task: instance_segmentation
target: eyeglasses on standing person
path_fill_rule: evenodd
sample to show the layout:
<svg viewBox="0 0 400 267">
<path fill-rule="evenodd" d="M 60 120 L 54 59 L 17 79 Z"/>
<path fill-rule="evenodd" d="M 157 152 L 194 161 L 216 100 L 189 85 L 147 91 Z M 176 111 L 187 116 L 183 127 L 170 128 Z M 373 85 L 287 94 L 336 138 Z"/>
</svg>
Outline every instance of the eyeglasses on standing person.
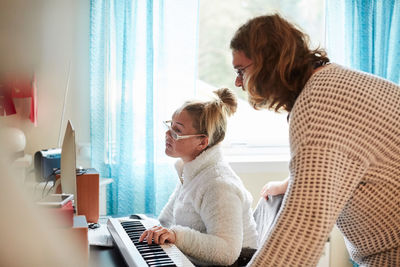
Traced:
<svg viewBox="0 0 400 267">
<path fill-rule="evenodd" d="M 246 69 L 252 65 L 254 63 L 251 63 L 246 66 L 242 68 L 235 69 L 235 74 L 236 72 L 237 78 L 239 78 L 241 80 L 243 80 L 243 77 Z"/>
<path fill-rule="evenodd" d="M 163 123 L 170 132 L 171 136 L 174 140 L 178 140 L 185 139 L 193 137 L 203 137 L 207 136 L 205 134 L 201 134 L 185 135 L 178 135 L 175 130 L 172 129 L 172 121 L 170 120 L 166 120 L 168 121 L 163 121 Z"/>
</svg>

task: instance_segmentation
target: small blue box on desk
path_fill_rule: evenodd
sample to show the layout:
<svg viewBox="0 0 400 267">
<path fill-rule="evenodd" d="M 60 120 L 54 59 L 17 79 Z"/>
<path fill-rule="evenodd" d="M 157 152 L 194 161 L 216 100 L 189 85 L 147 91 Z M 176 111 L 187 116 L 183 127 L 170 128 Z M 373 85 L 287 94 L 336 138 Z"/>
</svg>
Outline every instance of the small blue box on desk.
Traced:
<svg viewBox="0 0 400 267">
<path fill-rule="evenodd" d="M 55 180 L 54 170 L 60 168 L 61 156 L 61 148 L 54 148 L 52 149 L 47 149 L 36 152 L 34 156 L 35 177 L 38 182 L 44 182 L 51 181 Z"/>
</svg>

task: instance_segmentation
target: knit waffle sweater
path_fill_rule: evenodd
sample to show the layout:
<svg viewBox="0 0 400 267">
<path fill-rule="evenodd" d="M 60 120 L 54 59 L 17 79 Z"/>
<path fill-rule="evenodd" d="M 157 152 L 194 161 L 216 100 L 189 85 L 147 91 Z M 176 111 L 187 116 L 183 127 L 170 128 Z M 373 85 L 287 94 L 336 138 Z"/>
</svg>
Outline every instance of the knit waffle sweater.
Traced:
<svg viewBox="0 0 400 267">
<path fill-rule="evenodd" d="M 162 226 L 170 228 L 176 233 L 176 246 L 194 262 L 198 265 L 232 265 L 239 256 L 242 247 L 256 248 L 257 237 L 256 226 L 251 209 L 252 197 L 243 185 L 239 177 L 233 172 L 228 163 L 223 160 L 220 146 L 216 145 L 204 151 L 194 160 L 185 164 L 181 161 L 177 162 L 176 167 L 179 177 L 183 177 L 183 183 L 179 183 L 159 216 L 159 220 Z"/>
<path fill-rule="evenodd" d="M 400 266 L 400 86 L 366 73 L 350 70 L 335 64 L 330 64 L 313 74 L 305 86 L 295 103 L 290 118 L 290 143 L 291 153 L 289 185 L 276 223 L 270 231 L 266 241 L 250 262 L 250 266 L 316 266 L 321 255 L 324 245 L 335 223 L 343 234 L 350 256 L 362 266 Z"/>
</svg>

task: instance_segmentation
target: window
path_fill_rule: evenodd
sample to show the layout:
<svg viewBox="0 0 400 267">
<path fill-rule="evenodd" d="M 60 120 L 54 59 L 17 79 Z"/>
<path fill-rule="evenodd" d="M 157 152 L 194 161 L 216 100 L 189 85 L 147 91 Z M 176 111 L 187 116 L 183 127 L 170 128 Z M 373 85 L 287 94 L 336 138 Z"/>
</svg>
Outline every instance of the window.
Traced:
<svg viewBox="0 0 400 267">
<path fill-rule="evenodd" d="M 256 111 L 247 103 L 247 96 L 241 89 L 234 86 L 235 74 L 231 63 L 232 59 L 229 46 L 230 40 L 237 28 L 251 18 L 255 16 L 278 12 L 290 21 L 295 23 L 308 34 L 313 42 L 312 47 L 324 46 L 324 1 L 318 0 L 272 0 L 268 1 L 262 0 L 232 0 L 228 2 L 224 1 L 200 0 L 199 49 L 198 69 L 199 75 L 198 94 L 205 94 L 217 88 L 226 87 L 235 90 L 239 98 L 238 112 L 229 120 L 227 136 L 224 145 L 230 155 L 251 153 L 251 155 L 262 154 L 270 154 L 274 155 L 281 154 L 288 155 L 288 132 L 287 113 L 278 114 L 268 110 Z"/>
</svg>

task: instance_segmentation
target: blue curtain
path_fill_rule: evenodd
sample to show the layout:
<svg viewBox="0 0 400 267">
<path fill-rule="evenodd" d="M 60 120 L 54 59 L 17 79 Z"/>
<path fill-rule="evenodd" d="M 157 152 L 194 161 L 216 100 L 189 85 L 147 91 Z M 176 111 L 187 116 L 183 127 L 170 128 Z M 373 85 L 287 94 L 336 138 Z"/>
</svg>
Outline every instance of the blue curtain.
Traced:
<svg viewBox="0 0 400 267">
<path fill-rule="evenodd" d="M 400 1 L 394 0 L 326 0 L 326 46 L 328 51 L 328 55 L 333 61 L 346 66 L 374 74 L 390 80 L 396 83 L 400 83 L 400 63 L 398 59 L 400 55 Z M 353 266 L 359 265 L 350 259 Z"/>
<path fill-rule="evenodd" d="M 375 74 L 388 79 L 396 83 L 400 83 L 400 49 L 400 1 L 394 0 L 327 0 L 326 9 L 327 43 L 328 55 L 335 61 L 353 68 Z"/>
<path fill-rule="evenodd" d="M 114 179 L 107 189 L 107 214 L 112 215 L 123 216 L 134 213 L 142 213 L 158 215 L 178 181 L 173 165 L 173 160 L 165 156 L 165 131 L 162 127 L 162 120 L 170 119 L 173 111 L 181 105 L 185 99 L 194 95 L 196 82 L 196 62 L 198 6 L 198 1 L 108 0 L 90 0 L 90 58 L 91 126 L 91 152 L 92 166 L 98 170 L 101 176 Z"/>
</svg>

